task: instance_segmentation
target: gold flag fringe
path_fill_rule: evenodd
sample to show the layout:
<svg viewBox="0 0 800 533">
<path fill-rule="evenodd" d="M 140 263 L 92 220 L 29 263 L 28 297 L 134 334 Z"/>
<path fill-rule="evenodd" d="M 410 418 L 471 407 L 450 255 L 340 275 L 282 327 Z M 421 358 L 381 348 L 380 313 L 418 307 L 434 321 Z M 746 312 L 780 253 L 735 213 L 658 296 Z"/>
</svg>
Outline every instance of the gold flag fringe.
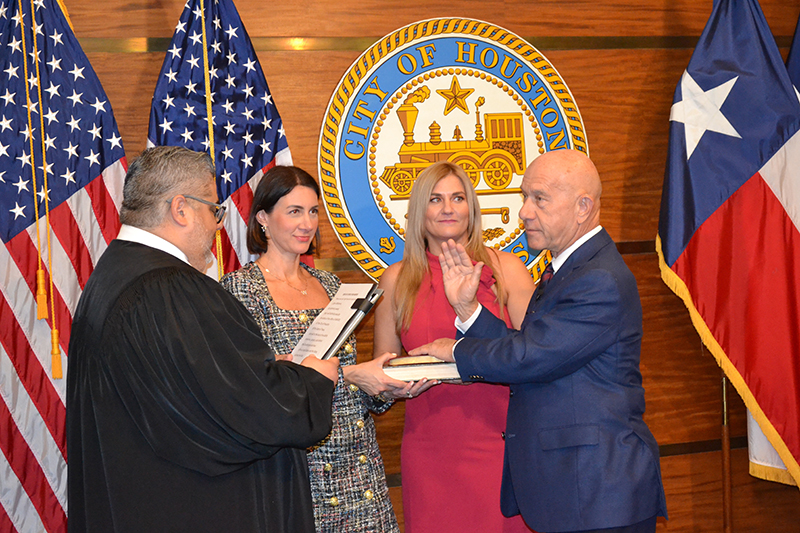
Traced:
<svg viewBox="0 0 800 533">
<path fill-rule="evenodd" d="M 736 390 L 770 442 L 777 452 L 786 466 L 796 486 L 800 480 L 800 466 L 773 425 L 760 407 L 742 376 L 714 337 L 709 328 L 696 308 L 691 295 L 683 280 L 665 263 L 660 236 L 656 234 L 656 248 L 662 280 L 683 302 L 688 309 L 692 322 L 700 337 Z"/>
</svg>

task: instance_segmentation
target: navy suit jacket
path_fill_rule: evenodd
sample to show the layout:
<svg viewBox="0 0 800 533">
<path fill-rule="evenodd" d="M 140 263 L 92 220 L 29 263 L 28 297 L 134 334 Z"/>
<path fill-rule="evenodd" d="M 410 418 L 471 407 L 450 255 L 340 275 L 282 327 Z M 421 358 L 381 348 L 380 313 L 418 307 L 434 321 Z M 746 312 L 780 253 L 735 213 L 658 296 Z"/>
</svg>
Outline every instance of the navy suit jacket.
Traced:
<svg viewBox="0 0 800 533">
<path fill-rule="evenodd" d="M 642 332 L 642 311 L 636 283 L 607 232 L 602 230 L 574 251 L 543 290 L 536 290 L 519 331 L 510 328 L 485 309 L 455 348 L 455 359 L 463 380 L 509 383 L 511 396 L 508 411 L 501 504 L 504 515 L 522 514 L 527 523 L 538 531 L 555 532 L 616 527 L 633 524 L 655 515 L 666 516 L 666 505 L 661 478 L 658 445 L 643 419 L 645 403 L 639 364 Z"/>
</svg>

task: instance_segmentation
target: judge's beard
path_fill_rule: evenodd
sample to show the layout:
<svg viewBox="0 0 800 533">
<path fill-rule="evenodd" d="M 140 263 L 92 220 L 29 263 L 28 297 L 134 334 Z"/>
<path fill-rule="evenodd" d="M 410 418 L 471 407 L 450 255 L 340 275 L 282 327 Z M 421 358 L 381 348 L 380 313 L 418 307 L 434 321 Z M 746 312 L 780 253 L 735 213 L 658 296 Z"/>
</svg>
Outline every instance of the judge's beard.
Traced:
<svg viewBox="0 0 800 533">
<path fill-rule="evenodd" d="M 205 250 L 204 257 L 204 266 L 200 271 L 206 273 L 212 266 L 214 262 L 215 258 L 213 253 L 210 248 Z"/>
<path fill-rule="evenodd" d="M 210 233 L 210 238 L 206 229 L 199 225 L 193 230 L 191 239 L 193 249 L 198 251 L 192 255 L 186 254 L 190 264 L 201 272 L 206 273 L 213 263 L 215 258 L 211 248 L 214 244 L 215 230 Z"/>
</svg>

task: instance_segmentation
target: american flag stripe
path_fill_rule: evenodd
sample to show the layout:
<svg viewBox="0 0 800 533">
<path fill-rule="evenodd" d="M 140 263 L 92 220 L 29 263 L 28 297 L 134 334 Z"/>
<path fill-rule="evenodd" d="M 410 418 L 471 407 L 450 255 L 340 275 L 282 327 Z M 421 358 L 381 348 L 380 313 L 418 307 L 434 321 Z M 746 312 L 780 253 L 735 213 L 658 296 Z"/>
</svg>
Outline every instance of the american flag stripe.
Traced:
<svg viewBox="0 0 800 533">
<path fill-rule="evenodd" d="M 40 415 L 37 407 L 24 387 L 19 385 L 13 386 L 7 386 L 0 388 L 6 408 L 13 405 L 13 410 L 9 411 L 10 417 L 21 435 L 30 446 L 31 452 L 41 466 L 45 477 L 53 489 L 54 493 L 60 504 L 66 508 L 67 482 L 67 465 L 64 455 L 64 451 L 53 438 L 51 433 L 44 423 L 44 419 Z M 16 372 L 7 353 L 0 346 L 0 374 L 9 379 Z"/>
<path fill-rule="evenodd" d="M 40 435 L 30 435 L 25 439 L 32 443 L 53 442 L 55 447 L 48 446 L 44 448 L 48 452 L 60 451 L 56 460 L 63 459 L 66 450 L 63 427 L 65 419 L 65 409 L 58 407 L 58 397 L 48 380 L 48 376 L 42 373 L 40 365 L 30 364 L 31 356 L 31 350 L 24 337 L 13 339 L 12 347 L 17 351 L 10 351 L 2 348 L 3 352 L 8 359 L 9 363 L 3 367 L 13 371 L 3 385 L 0 394 L 4 401 L 21 401 L 26 398 L 20 393 L 23 389 L 27 394 L 27 398 L 36 410 L 30 410 L 25 406 L 19 407 L 12 402 L 5 407 L 14 414 L 18 409 L 35 417 L 31 424 L 36 423 L 36 429 L 47 433 Z M 55 398 L 49 403 L 42 402 L 42 398 Z M 11 379 L 17 375 L 22 383 L 16 382 Z"/>
<path fill-rule="evenodd" d="M 88 183 L 83 189 L 90 197 L 94 214 L 100 229 L 107 243 L 114 239 L 118 233 L 121 225 L 119 221 L 118 212 L 122 202 L 123 181 L 126 171 L 126 159 L 122 158 L 105 169 L 100 179 L 95 179 Z"/>
<path fill-rule="evenodd" d="M 28 495 L 22 488 L 16 475 L 8 462 L 4 453 L 0 453 L 0 475 L 4 481 L 4 488 L 8 486 L 9 490 L 0 491 L 0 506 L 3 512 L 0 518 L 0 531 L 7 532 L 38 532 L 47 531 L 37 509 Z M 10 524 L 7 530 L 3 528 L 5 523 Z"/>
<path fill-rule="evenodd" d="M 29 392 L 61 450 L 66 455 L 65 433 L 64 424 L 66 411 L 64 406 L 65 388 L 64 380 L 53 380 L 45 369 L 50 367 L 50 328 L 44 320 L 36 320 L 30 312 L 30 308 L 36 304 L 33 294 L 26 290 L 13 290 L 15 284 L 3 287 L 3 297 L 0 301 L 0 307 L 3 311 L 0 321 L 0 342 L 10 357 L 22 386 Z M 16 265 L 5 260 L 4 254 L 0 254 L 0 265 L 8 268 L 7 272 L 15 274 Z M 15 382 L 10 381 L 7 386 L 16 386 Z M 11 287 L 10 295 L 6 290 Z"/>
<path fill-rule="evenodd" d="M 5 511 L 2 500 L 2 495 L 0 495 L 0 531 L 13 531 L 14 529 L 13 523 Z M 4 467 L 7 467 L 7 463 L 5 462 L 4 457 L 0 456 L 0 476 L 2 476 Z"/>
<path fill-rule="evenodd" d="M 9 463 L 9 469 L 15 473 L 13 477 L 3 476 L 3 485 L 10 489 L 13 520 L 18 531 L 63 531 L 66 505 L 66 450 L 64 424 L 66 412 L 64 405 L 65 380 L 53 380 L 47 371 L 50 366 L 50 321 L 36 320 L 30 310 L 35 307 L 35 286 L 30 280 L 35 279 L 37 264 L 32 227 L 30 232 L 23 232 L 0 250 L 0 265 L 10 280 L 3 283 L 2 318 L 0 322 L 0 343 L 10 349 L 2 351 L 14 373 L 2 371 L 3 375 L 13 376 L 9 383 L 0 383 L 0 393 L 3 397 L 3 407 L 14 406 L 28 417 L 12 417 L 28 420 L 24 432 L 17 423 L 3 424 L 11 441 L 1 444 L 4 456 L 20 461 L 26 466 L 22 470 Z M 69 308 L 56 288 L 56 316 L 59 329 L 62 353 L 66 353 L 71 323 L 71 312 L 80 294 L 80 285 L 69 260 L 58 239 L 52 238 L 54 269 L 57 273 L 53 285 L 68 287 L 71 301 Z M 33 512 L 44 515 L 47 527 L 39 526 L 31 514 L 15 507 L 33 505 L 28 494 L 35 494 Z M 25 401 L 8 393 L 8 387 L 16 384 L 16 390 L 26 390 Z M 102 234 L 95 228 L 93 240 L 105 243 Z M 67 372 L 67 358 L 63 358 L 64 372 Z M 8 357 L 8 353 L 15 354 L 14 362 Z M 72 242 L 84 240 L 69 236 Z M 72 218 L 73 232 L 78 227 Z M 54 225 L 60 220 L 57 215 L 53 219 Z M 29 448 L 20 447 L 24 442 Z M 85 214 L 87 209 L 78 209 Z"/>
<path fill-rule="evenodd" d="M 56 496 L 51 486 L 45 477 L 37 474 L 41 471 L 41 466 L 26 440 L 22 436 L 18 430 L 5 403 L 1 403 L 0 408 L 0 419 L 9 422 L 7 426 L 17 431 L 0 431 L 0 448 L 7 459 L 9 467 L 20 482 L 20 486 L 31 500 L 39 515 L 46 524 L 57 524 L 64 521 L 66 517 L 62 504 Z M 66 531 L 65 522 L 64 527 L 56 529 L 47 528 L 48 531 Z"/>
<path fill-rule="evenodd" d="M 102 173 L 102 184 L 107 192 L 108 198 L 112 203 L 106 204 L 109 210 L 113 204 L 113 209 L 118 212 L 121 206 L 123 199 L 124 178 L 127 171 L 127 164 L 125 156 L 106 167 Z M 119 229 L 120 223 L 117 215 L 111 220 L 105 222 L 116 224 Z M 99 204 L 97 199 L 94 200 L 96 208 Z"/>
<path fill-rule="evenodd" d="M 223 229 L 220 233 L 221 244 L 223 253 L 223 264 L 225 272 L 235 270 L 241 267 L 242 263 L 236 250 L 232 243 L 231 238 L 227 230 L 223 228 Z M 212 268 L 209 272 L 213 272 L 215 276 L 218 274 L 217 260 L 215 259 Z M 217 251 L 215 247 L 214 252 L 216 257 Z"/>
<path fill-rule="evenodd" d="M 274 166 L 274 161 L 260 172 L 259 172 L 249 180 L 246 187 L 241 187 L 231 195 L 230 199 L 233 203 L 240 218 L 246 225 L 249 218 L 250 208 L 251 210 L 255 189 L 264 173 Z"/>
<path fill-rule="evenodd" d="M 52 231 L 57 240 L 51 237 L 50 244 L 52 248 L 53 276 L 54 281 L 64 297 L 70 309 L 74 309 L 77 304 L 77 298 L 88 280 L 89 274 L 93 267 L 92 259 L 86 246 L 81 237 L 80 231 L 66 201 L 50 212 L 50 223 Z M 59 274 L 69 274 L 71 279 L 60 278 Z M 47 255 L 43 255 L 43 260 L 47 265 Z M 46 252 L 46 246 L 43 242 L 42 250 Z M 78 282 L 80 286 L 75 286 L 74 279 Z"/>
<path fill-rule="evenodd" d="M 107 247 L 108 242 L 103 234 L 94 230 L 97 226 L 99 222 L 95 215 L 94 208 L 91 198 L 86 190 L 82 189 L 75 194 L 66 202 L 76 223 L 79 233 L 79 237 L 78 242 L 85 246 L 86 252 L 91 256 L 91 265 L 95 264 Z M 100 179 L 95 181 L 102 182 Z"/>
<path fill-rule="evenodd" d="M 236 243 L 230 248 L 237 254 L 237 260 L 240 265 L 246 264 L 250 259 L 250 255 L 247 249 L 246 240 L 247 223 L 253 199 L 253 189 L 248 186 L 243 186 L 236 191 L 225 201 L 229 208 L 224 224 L 226 233 L 232 243 Z M 258 183 L 263 174 L 260 172 L 248 182 L 253 182 Z M 226 270 L 230 270 L 226 266 Z"/>
</svg>

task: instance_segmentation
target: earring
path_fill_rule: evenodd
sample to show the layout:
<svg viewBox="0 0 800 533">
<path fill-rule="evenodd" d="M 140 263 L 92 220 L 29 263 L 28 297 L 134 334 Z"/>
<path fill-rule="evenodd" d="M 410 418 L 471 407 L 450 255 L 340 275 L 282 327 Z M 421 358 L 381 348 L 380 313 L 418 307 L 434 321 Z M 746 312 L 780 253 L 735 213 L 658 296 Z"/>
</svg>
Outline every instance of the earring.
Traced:
<svg viewBox="0 0 800 533">
<path fill-rule="evenodd" d="M 267 231 L 267 227 L 265 225 L 261 225 L 262 232 L 263 232 L 266 237 Z"/>
</svg>

